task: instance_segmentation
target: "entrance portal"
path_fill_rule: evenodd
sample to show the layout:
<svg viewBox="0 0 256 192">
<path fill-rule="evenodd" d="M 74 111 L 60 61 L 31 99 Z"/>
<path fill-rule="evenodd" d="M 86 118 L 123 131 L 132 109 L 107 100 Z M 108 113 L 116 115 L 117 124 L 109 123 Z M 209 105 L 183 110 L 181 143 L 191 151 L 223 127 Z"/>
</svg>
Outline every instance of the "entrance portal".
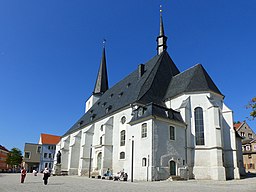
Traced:
<svg viewBox="0 0 256 192">
<path fill-rule="evenodd" d="M 176 163 L 174 161 L 170 161 L 169 165 L 170 163 L 170 176 L 175 176 L 176 174 Z"/>
</svg>

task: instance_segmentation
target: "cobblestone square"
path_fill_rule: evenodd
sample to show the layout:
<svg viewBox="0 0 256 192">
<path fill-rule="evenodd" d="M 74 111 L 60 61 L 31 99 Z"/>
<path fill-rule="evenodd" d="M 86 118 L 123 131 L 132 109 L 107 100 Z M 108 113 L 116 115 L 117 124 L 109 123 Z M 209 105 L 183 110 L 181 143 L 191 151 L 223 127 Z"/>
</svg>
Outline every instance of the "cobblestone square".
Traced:
<svg viewBox="0 0 256 192">
<path fill-rule="evenodd" d="M 0 192 L 67 192 L 75 191 L 76 192 L 83 192 L 87 191 L 94 192 L 102 192 L 100 191 L 109 192 L 126 192 L 130 191 L 135 192 L 154 192 L 158 191 L 165 192 L 206 192 L 256 192 L 256 177 L 238 180 L 222 181 L 209 181 L 211 180 L 203 181 L 192 180 L 186 181 L 171 181 L 149 182 L 136 182 L 131 183 L 130 181 L 127 182 L 97 179 L 91 179 L 87 177 L 71 176 L 51 176 L 49 179 L 49 184 L 45 186 L 42 179 L 42 174 L 38 174 L 38 176 L 33 176 L 33 174 L 27 174 L 24 185 L 20 183 L 20 174 L 0 174 Z"/>
</svg>

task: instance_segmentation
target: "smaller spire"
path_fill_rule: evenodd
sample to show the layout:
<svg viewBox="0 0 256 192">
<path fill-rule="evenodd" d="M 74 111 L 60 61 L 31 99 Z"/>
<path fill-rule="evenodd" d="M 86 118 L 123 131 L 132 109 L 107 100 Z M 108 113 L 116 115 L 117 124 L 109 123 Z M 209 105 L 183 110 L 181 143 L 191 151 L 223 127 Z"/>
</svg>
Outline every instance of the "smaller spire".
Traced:
<svg viewBox="0 0 256 192">
<path fill-rule="evenodd" d="M 93 94 L 102 94 L 106 91 L 108 90 L 108 78 L 107 73 L 106 60 L 105 47 L 106 43 L 106 39 L 103 39 L 103 50 L 100 66 L 98 73 L 97 79 L 95 85 L 94 91 Z"/>
<path fill-rule="evenodd" d="M 164 33 L 164 27 L 162 15 L 163 10 L 162 9 L 162 5 L 160 5 L 160 27 L 159 36 L 157 38 L 157 54 L 160 55 L 163 51 L 167 49 L 167 45 L 166 44 L 167 38 Z"/>
</svg>

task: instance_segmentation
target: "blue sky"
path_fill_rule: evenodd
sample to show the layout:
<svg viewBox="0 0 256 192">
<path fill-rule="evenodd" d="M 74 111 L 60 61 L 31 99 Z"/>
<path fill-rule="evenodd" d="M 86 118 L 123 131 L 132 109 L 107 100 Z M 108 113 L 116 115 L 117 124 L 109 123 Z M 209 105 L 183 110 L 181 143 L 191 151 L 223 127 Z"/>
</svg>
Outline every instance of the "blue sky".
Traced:
<svg viewBox="0 0 256 192">
<path fill-rule="evenodd" d="M 256 19 L 256 0 L 250 0 L 136 0 L 123 1 L 111 0 L 105 1 L 65 0 L 0 0 L 0 126 L 0 144 L 8 148 L 18 147 L 23 151 L 25 142 L 38 143 L 40 133 L 63 135 L 83 114 L 86 99 L 90 96 L 93 90 L 101 58 L 103 38 L 107 39 L 106 48 L 107 64 L 110 87 L 136 69 L 137 65 L 146 62 L 156 54 L 156 40 L 159 30 L 159 4 L 163 5 L 163 15 L 165 32 L 168 37 L 168 51 L 178 68 L 183 71 L 198 63 L 203 65 L 221 91 L 225 96 L 225 102 L 234 112 L 234 120 L 244 121 L 250 112 L 244 108 L 252 96 L 256 96 L 255 89 L 255 81 Z M 256 121 L 247 121 L 256 132 Z"/>
</svg>

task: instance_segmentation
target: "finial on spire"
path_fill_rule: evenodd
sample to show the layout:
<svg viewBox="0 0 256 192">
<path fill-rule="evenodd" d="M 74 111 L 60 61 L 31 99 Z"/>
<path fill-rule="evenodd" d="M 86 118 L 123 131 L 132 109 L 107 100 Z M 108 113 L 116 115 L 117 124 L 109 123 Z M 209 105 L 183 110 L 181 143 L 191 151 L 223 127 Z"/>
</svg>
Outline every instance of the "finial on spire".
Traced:
<svg viewBox="0 0 256 192">
<path fill-rule="evenodd" d="M 162 9 L 162 5 L 160 3 L 160 13 L 161 15 L 163 10 Z"/>
<path fill-rule="evenodd" d="M 105 48 L 106 43 L 106 39 L 104 37 L 103 42 L 103 48 Z"/>
</svg>

